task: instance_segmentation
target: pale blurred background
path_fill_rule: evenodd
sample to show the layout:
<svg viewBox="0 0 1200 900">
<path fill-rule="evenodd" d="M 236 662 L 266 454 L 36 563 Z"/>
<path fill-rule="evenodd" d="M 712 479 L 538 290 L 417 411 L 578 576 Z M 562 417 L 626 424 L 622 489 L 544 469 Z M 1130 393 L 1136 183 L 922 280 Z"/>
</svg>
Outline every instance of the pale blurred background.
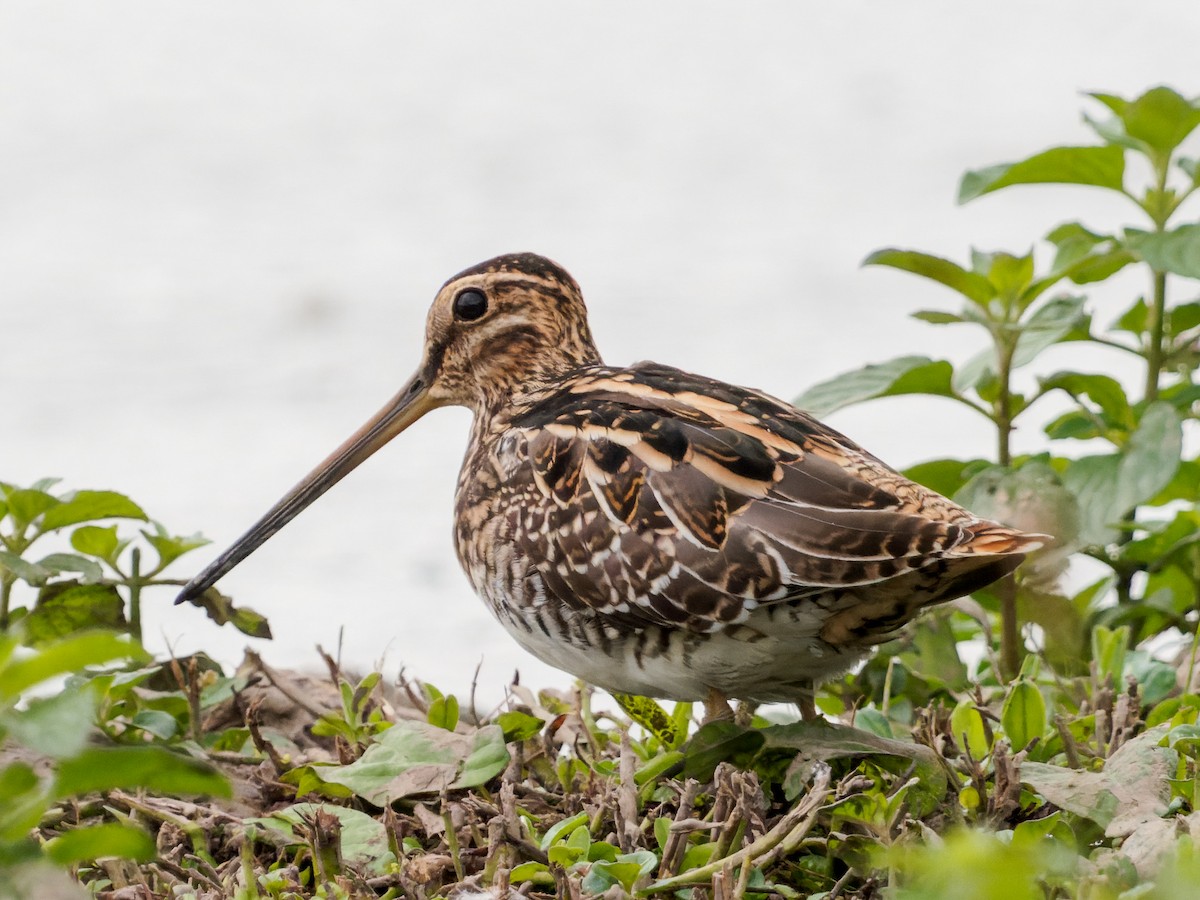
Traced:
<svg viewBox="0 0 1200 900">
<path fill-rule="evenodd" d="M 500 252 L 535 250 L 562 262 L 584 286 L 598 343 L 612 364 L 651 358 L 788 397 L 845 369 L 911 352 L 965 359 L 980 338 L 908 320 L 916 308 L 958 304 L 948 291 L 894 271 L 858 268 L 867 252 L 892 244 L 965 259 L 970 245 L 1020 251 L 1068 216 L 1103 227 L 1131 220 L 1132 208 L 1086 188 L 1016 189 L 958 208 L 952 199 L 962 170 L 1020 158 L 1055 143 L 1094 142 L 1079 116 L 1083 89 L 1135 94 L 1159 82 L 1196 93 L 1200 3 L 860 3 L 532 2 L 428 4 L 21 2 L 0 7 L 0 352 L 3 413 L 0 479 L 24 483 L 55 474 L 69 487 L 122 490 L 175 532 L 203 531 L 215 544 L 175 565 L 177 576 L 191 576 L 392 394 L 418 362 L 426 307 L 440 284 L 454 272 Z M 344 625 L 344 661 L 406 670 L 447 690 L 465 691 L 482 658 L 481 694 L 496 696 L 516 668 L 533 687 L 568 682 L 517 649 L 470 592 L 450 540 L 453 484 L 467 435 L 468 413 L 440 410 L 380 453 L 223 581 L 223 590 L 270 617 L 277 639 L 257 647 L 273 665 L 311 667 L 318 642 L 333 651 Z M 952 404 L 890 400 L 834 415 L 831 422 L 897 466 L 947 454 L 989 454 L 989 431 Z M 190 609 L 173 609 L 166 589 L 146 597 L 147 639 L 153 649 L 206 650 L 235 663 L 249 640 Z M 1123 297 L 1097 298 L 1106 323 Z"/>
</svg>

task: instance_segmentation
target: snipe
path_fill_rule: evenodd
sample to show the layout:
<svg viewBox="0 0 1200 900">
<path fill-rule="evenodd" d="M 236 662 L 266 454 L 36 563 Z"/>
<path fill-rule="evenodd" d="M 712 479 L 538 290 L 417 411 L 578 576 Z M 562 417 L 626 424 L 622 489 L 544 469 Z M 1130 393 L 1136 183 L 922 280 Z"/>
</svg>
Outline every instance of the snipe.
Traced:
<svg viewBox="0 0 1200 900">
<path fill-rule="evenodd" d="M 474 410 L 473 429 L 457 486 L 455 535 L 458 556 L 475 590 L 517 642 L 540 659 L 612 691 L 683 700 L 805 701 L 815 683 L 846 670 L 927 606 L 962 596 L 1012 571 L 1043 539 L 982 518 L 902 476 L 843 436 L 789 404 L 762 393 L 649 362 L 622 368 L 605 366 L 593 343 L 579 286 L 562 268 L 539 255 L 500 256 L 453 276 L 440 290 L 429 313 L 423 359 L 417 372 L 393 399 L 183 590 L 180 601 L 203 592 L 361 462 L 427 412 L 443 405 L 462 405 Z"/>
</svg>

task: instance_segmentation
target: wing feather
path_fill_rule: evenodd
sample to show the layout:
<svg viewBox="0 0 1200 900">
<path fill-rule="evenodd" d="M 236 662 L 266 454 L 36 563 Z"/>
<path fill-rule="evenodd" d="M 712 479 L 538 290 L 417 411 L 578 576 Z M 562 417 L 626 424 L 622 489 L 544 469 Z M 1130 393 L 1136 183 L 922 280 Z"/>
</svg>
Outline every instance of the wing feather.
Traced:
<svg viewBox="0 0 1200 900">
<path fill-rule="evenodd" d="M 1010 570 L 1035 541 L 1015 530 L 977 518 L 952 502 L 904 478 L 846 438 L 785 403 L 767 396 L 650 363 L 621 370 L 599 370 L 523 410 L 510 424 L 525 434 L 527 475 L 551 508 L 546 527 L 517 536 L 525 557 L 542 573 L 547 591 L 569 605 L 582 605 L 622 618 L 699 631 L 741 622 L 758 605 L 796 601 L 827 592 L 866 591 L 858 613 L 835 616 L 831 624 L 847 633 L 909 617 L 922 605 L 958 596 L 978 586 L 984 574 Z"/>
</svg>

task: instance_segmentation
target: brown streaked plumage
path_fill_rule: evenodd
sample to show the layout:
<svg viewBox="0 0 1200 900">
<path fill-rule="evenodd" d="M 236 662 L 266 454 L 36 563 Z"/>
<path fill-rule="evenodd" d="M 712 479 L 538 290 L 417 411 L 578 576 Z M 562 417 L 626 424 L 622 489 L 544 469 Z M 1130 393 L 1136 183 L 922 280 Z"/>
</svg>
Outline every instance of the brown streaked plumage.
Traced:
<svg viewBox="0 0 1200 900">
<path fill-rule="evenodd" d="M 180 601 L 203 592 L 356 465 L 430 409 L 450 404 L 468 406 L 476 415 L 455 498 L 457 556 L 477 592 L 516 640 L 537 657 L 609 690 L 677 699 L 799 701 L 810 695 L 813 683 L 848 669 L 925 607 L 964 595 L 1010 572 L 1045 540 L 981 518 L 899 474 L 843 436 L 785 402 L 760 393 L 650 362 L 617 369 L 603 364 L 592 340 L 579 287 L 561 267 L 535 254 L 516 254 L 490 260 L 454 276 L 441 288 L 429 314 L 423 360 L 417 373 L 393 400 L 182 591 Z"/>
</svg>

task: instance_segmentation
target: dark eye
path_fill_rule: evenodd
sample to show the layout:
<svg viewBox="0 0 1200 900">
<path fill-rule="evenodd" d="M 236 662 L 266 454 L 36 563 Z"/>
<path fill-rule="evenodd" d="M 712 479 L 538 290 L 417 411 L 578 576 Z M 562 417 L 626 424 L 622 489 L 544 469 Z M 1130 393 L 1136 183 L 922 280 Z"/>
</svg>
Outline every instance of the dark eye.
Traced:
<svg viewBox="0 0 1200 900">
<path fill-rule="evenodd" d="M 465 289 L 455 297 L 453 304 L 453 312 L 456 319 L 467 321 L 473 321 L 479 319 L 487 312 L 488 304 L 487 298 L 481 291 L 474 289 Z"/>
</svg>

